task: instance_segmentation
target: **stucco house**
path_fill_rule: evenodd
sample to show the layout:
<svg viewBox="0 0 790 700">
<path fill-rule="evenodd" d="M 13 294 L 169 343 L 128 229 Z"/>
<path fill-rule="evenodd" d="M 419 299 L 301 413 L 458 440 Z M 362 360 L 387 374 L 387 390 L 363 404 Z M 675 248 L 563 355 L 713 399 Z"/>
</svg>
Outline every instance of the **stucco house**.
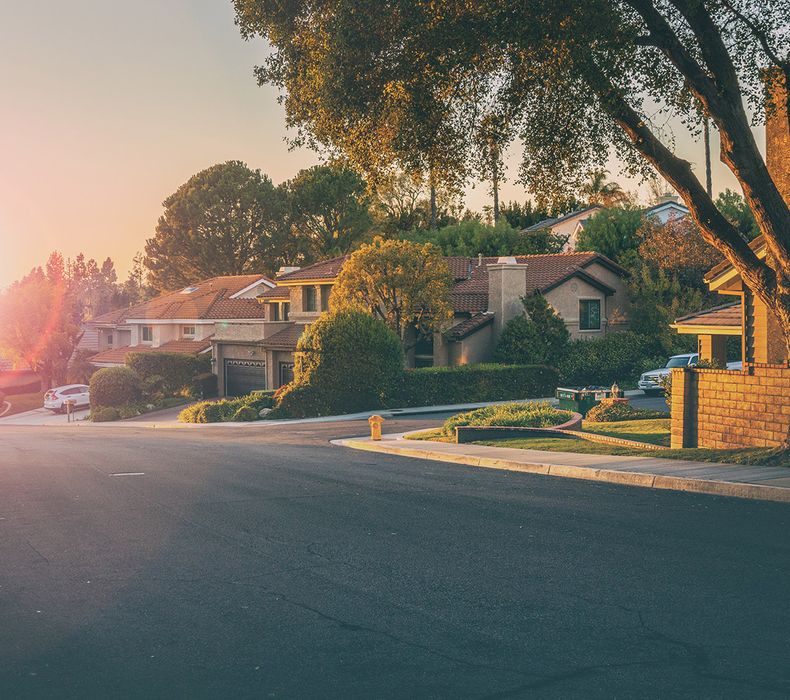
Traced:
<svg viewBox="0 0 790 700">
<path fill-rule="evenodd" d="M 241 320 L 251 324 L 263 324 L 265 317 L 265 310 L 257 297 L 276 284 L 263 275 L 240 275 L 209 278 L 177 291 L 164 294 L 144 303 L 127 308 L 115 310 L 94 318 L 86 324 L 86 335 L 90 336 L 92 346 L 99 351 L 88 359 L 96 367 L 123 365 L 127 354 L 131 352 L 172 352 L 198 355 L 211 352 L 211 339 L 218 325 Z"/>
<path fill-rule="evenodd" d="M 628 327 L 628 310 L 625 284 L 626 270 L 599 254 L 586 252 L 494 258 L 447 257 L 446 261 L 453 277 L 453 285 L 450 296 L 454 317 L 451 327 L 417 343 L 406 355 L 409 367 L 459 365 L 490 360 L 499 335 L 507 321 L 523 312 L 521 297 L 537 291 L 542 293 L 565 322 L 572 338 L 594 338 Z M 263 291 L 258 298 L 266 308 L 266 322 L 254 323 L 242 320 L 218 324 L 211 339 L 221 395 L 231 395 L 257 389 L 276 388 L 292 380 L 293 374 L 293 353 L 304 328 L 329 309 L 332 287 L 347 257 L 343 256 L 320 262 L 305 268 L 284 270 L 276 279 L 276 287 Z M 242 378 L 237 367 L 241 361 L 249 369 Z"/>
</svg>

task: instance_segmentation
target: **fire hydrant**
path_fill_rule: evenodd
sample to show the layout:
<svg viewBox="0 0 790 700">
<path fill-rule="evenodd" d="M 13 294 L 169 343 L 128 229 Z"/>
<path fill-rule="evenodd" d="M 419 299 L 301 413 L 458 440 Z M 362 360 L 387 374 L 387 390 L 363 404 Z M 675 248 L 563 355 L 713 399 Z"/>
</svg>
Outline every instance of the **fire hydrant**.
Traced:
<svg viewBox="0 0 790 700">
<path fill-rule="evenodd" d="M 381 416 L 377 415 L 371 415 L 368 420 L 370 426 L 371 436 L 371 440 L 376 441 L 380 441 L 382 438 L 382 425 L 384 420 Z"/>
</svg>

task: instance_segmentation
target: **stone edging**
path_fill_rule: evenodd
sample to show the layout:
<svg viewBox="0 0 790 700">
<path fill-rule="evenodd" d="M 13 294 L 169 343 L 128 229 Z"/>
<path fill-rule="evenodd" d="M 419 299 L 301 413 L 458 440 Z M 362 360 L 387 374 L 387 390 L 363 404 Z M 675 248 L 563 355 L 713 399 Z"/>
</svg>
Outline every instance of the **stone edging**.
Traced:
<svg viewBox="0 0 790 700">
<path fill-rule="evenodd" d="M 603 482 L 649 488 L 680 491 L 749 499 L 790 503 L 790 488 L 766 486 L 754 484 L 691 478 L 568 465 L 522 462 L 404 447 L 358 438 L 335 440 L 331 443 L 349 448 L 410 457 L 420 459 L 454 463 L 477 467 Z"/>
</svg>

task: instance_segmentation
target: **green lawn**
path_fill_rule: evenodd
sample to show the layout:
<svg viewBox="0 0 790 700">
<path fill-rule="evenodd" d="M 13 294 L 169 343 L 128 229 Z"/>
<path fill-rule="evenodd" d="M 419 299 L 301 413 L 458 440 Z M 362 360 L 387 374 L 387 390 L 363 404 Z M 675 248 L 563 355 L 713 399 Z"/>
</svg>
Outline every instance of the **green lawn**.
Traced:
<svg viewBox="0 0 790 700">
<path fill-rule="evenodd" d="M 10 403 L 12 408 L 4 415 L 4 417 L 43 407 L 43 401 L 44 391 L 39 391 L 26 394 L 13 395 L 5 397 L 5 402 Z"/>
<path fill-rule="evenodd" d="M 585 454 L 656 457 L 697 461 L 790 467 L 790 454 L 776 449 L 758 448 L 749 448 L 725 450 L 703 449 L 705 448 L 665 450 L 658 451 L 603 444 L 570 437 L 529 437 L 525 438 L 512 438 L 475 442 L 480 445 L 558 452 L 567 452 Z M 584 431 L 661 445 L 669 445 L 669 419 L 640 420 L 612 423 L 583 423 Z M 454 442 L 451 438 L 443 437 L 438 429 L 415 434 L 410 439 Z"/>
</svg>

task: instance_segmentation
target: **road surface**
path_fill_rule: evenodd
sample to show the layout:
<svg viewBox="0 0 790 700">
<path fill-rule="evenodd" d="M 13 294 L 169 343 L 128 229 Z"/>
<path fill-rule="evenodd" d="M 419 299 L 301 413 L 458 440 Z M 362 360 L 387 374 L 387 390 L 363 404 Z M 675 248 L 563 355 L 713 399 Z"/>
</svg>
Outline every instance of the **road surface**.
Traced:
<svg viewBox="0 0 790 700">
<path fill-rule="evenodd" d="M 256 431 L 219 428 L 209 431 L 98 427 L 4 427 L 0 436 L 0 698 L 288 698 L 783 697 L 790 695 L 790 506 L 625 487 L 368 454 L 328 445 L 328 439 L 359 435 L 367 426 L 360 422 L 303 425 Z M 401 419 L 388 424 L 388 431 L 427 427 L 432 420 Z"/>
</svg>

